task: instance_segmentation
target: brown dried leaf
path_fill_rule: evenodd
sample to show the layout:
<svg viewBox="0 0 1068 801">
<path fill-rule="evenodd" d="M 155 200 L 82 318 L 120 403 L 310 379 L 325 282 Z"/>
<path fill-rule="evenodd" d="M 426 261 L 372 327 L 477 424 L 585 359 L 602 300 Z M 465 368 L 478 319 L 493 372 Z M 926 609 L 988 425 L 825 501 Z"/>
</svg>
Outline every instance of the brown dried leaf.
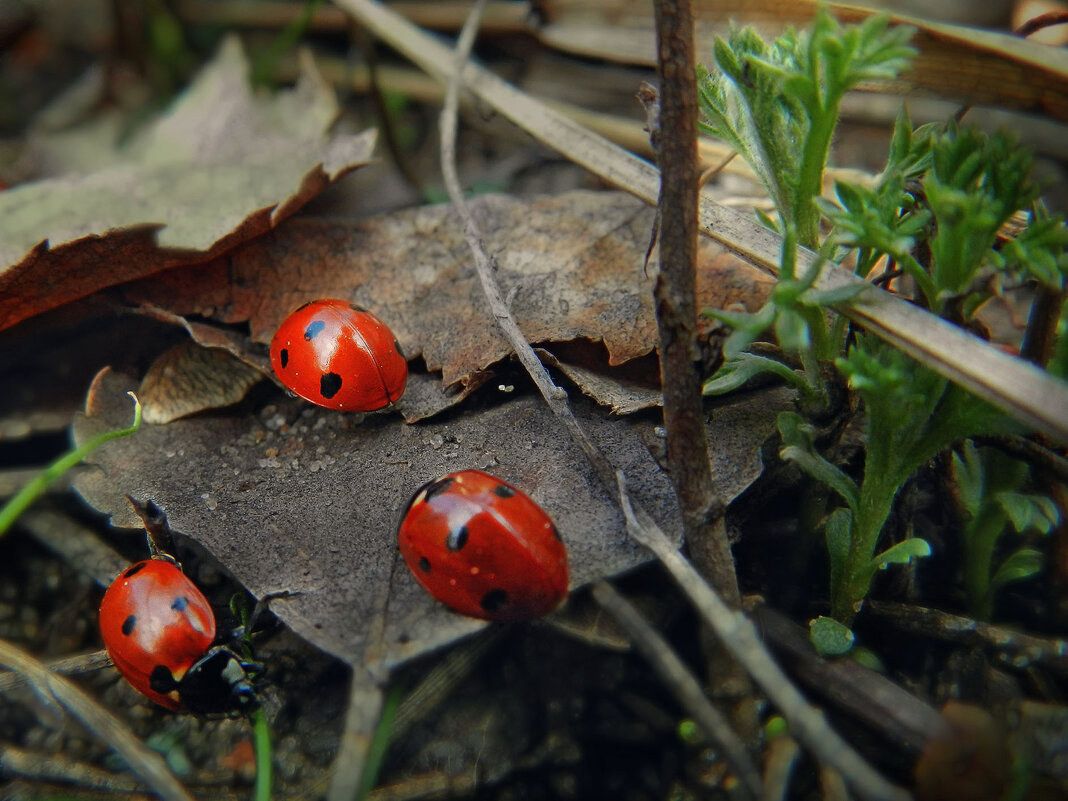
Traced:
<svg viewBox="0 0 1068 801">
<path fill-rule="evenodd" d="M 415 657 L 484 625 L 451 613 L 424 593 L 398 558 L 394 536 L 399 515 L 417 486 L 444 473 L 468 467 L 485 468 L 524 489 L 551 514 L 569 548 L 573 587 L 628 569 L 649 559 L 645 551 L 628 540 L 615 497 L 600 484 L 587 462 L 540 399 L 518 393 L 489 408 L 464 410 L 444 421 L 406 427 L 389 415 L 352 416 L 307 406 L 292 398 L 263 409 L 259 416 L 199 416 L 161 426 L 143 426 L 135 435 L 105 444 L 91 458 L 98 468 L 76 482 L 88 501 L 119 525 L 139 525 L 123 495 L 157 501 L 175 529 L 204 544 L 256 597 L 279 590 L 300 590 L 303 594 L 275 604 L 274 611 L 301 636 L 354 665 L 387 666 Z M 612 418 L 590 404 L 576 402 L 576 409 L 591 438 L 627 473 L 632 493 L 670 533 L 679 531 L 678 509 L 670 483 L 640 440 L 653 426 Z M 733 498 L 760 472 L 759 446 L 770 433 L 787 396 L 771 393 L 758 400 L 719 409 L 712 422 L 716 475 L 722 497 Z M 129 424 L 128 380 L 109 372 L 101 375 L 87 401 L 87 415 L 76 422 L 75 437 L 80 442 L 99 430 Z"/>
<path fill-rule="evenodd" d="M 562 360 L 548 351 L 540 348 L 535 351 L 544 364 L 558 369 L 580 388 L 586 395 L 611 408 L 614 414 L 629 414 L 645 409 L 662 405 L 662 395 L 658 387 L 654 388 L 641 384 L 624 375 L 612 375 L 578 364 Z"/>
<path fill-rule="evenodd" d="M 125 287 L 128 299 L 165 308 L 175 314 L 210 316 L 226 323 L 250 322 L 253 341 L 266 343 L 289 310 L 315 297 L 340 297 L 372 309 L 392 327 L 408 357 L 422 356 L 431 371 L 442 370 L 445 388 L 462 387 L 468 391 L 484 382 L 491 367 L 512 353 L 486 306 L 457 216 L 450 206 L 431 206 L 382 216 L 365 222 L 339 222 L 299 218 L 280 227 L 272 237 L 250 242 L 215 262 L 167 272 Z M 618 365 L 653 352 L 658 337 L 651 304 L 653 276 L 644 274 L 643 263 L 654 212 L 622 193 L 575 192 L 531 201 L 504 196 L 484 196 L 472 202 L 473 211 L 498 262 L 498 279 L 525 336 L 533 343 L 580 341 L 604 342 L 610 365 Z M 772 281 L 707 239 L 701 242 L 697 300 L 702 308 L 739 304 L 754 310 L 763 303 Z"/>
<path fill-rule="evenodd" d="M 247 64 L 236 41 L 231 39 L 167 115 L 129 149 L 124 160 L 90 173 L 34 182 L 0 193 L 0 328 L 102 288 L 180 264 L 203 260 L 273 227 L 338 178 L 370 160 L 374 134 L 323 137 L 337 110 L 332 95 L 308 61 L 298 87 L 269 98 L 255 98 L 247 83 Z"/>
<path fill-rule="evenodd" d="M 261 372 L 243 363 L 222 348 L 202 347 L 189 339 L 169 348 L 155 360 L 146 373 L 137 392 L 142 404 L 144 421 L 153 424 L 163 424 L 208 409 L 226 406 L 240 401 L 252 386 L 265 377 Z"/>
</svg>

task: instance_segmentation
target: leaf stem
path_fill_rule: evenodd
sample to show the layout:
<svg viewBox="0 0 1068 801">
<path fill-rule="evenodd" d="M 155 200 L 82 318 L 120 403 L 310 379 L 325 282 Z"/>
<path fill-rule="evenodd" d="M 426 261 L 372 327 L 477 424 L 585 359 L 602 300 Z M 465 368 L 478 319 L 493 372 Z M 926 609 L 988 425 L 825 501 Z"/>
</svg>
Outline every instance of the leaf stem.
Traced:
<svg viewBox="0 0 1068 801">
<path fill-rule="evenodd" d="M 117 430 L 104 432 L 93 437 L 80 446 L 60 457 L 40 472 L 16 493 L 0 510 L 0 537 L 2 537 L 26 508 L 44 492 L 51 484 L 76 465 L 97 448 L 108 441 L 130 435 L 139 429 L 142 417 L 142 407 L 136 396 L 131 391 L 129 394 L 134 403 L 134 420 L 130 427 Z"/>
</svg>

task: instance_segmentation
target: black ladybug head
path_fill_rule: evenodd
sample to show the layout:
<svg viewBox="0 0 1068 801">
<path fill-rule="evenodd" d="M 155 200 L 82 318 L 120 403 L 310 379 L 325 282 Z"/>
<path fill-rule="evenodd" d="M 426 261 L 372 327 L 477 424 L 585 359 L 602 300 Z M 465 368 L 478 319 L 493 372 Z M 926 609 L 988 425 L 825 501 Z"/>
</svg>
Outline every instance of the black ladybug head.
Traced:
<svg viewBox="0 0 1068 801">
<path fill-rule="evenodd" d="M 244 662 L 230 649 L 220 646 L 211 649 L 187 671 L 179 683 L 178 689 L 180 701 L 185 708 L 194 713 L 245 713 L 253 711 L 259 704 L 248 673 L 259 666 Z"/>
</svg>

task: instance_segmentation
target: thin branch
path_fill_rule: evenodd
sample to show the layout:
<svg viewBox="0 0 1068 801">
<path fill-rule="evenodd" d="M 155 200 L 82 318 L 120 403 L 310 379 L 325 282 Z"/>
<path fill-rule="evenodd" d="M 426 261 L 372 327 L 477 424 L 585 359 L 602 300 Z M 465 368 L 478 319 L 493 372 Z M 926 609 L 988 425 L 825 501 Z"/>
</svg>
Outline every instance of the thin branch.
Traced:
<svg viewBox="0 0 1068 801">
<path fill-rule="evenodd" d="M 582 449 L 607 488 L 614 485 L 614 467 L 590 440 L 570 410 L 566 392 L 555 384 L 523 334 L 511 313 L 497 283 L 495 259 L 484 249 L 483 238 L 464 198 L 456 169 L 456 141 L 459 94 L 464 68 L 477 28 L 479 10 L 486 0 L 478 0 L 472 9 L 458 40 L 454 66 L 451 70 L 440 120 L 441 148 L 441 163 L 445 187 L 452 203 L 462 218 L 465 238 L 473 255 L 475 268 L 491 311 L 505 337 L 550 409 L 565 426 L 572 438 Z"/>
<path fill-rule="evenodd" d="M 1020 352 L 1020 357 L 1045 368 L 1053 355 L 1061 312 L 1068 294 L 1063 289 L 1055 289 L 1045 284 L 1040 284 L 1037 290 L 1028 319 Z"/>
<path fill-rule="evenodd" d="M 38 783 L 60 783 L 110 794 L 133 793 L 144 789 L 145 784 L 128 775 L 112 773 L 89 764 L 75 761 L 58 754 L 22 750 L 11 746 L 0 745 L 0 763 L 4 767 L 5 778 L 19 777 Z M 63 797 L 57 793 L 55 797 Z"/>
<path fill-rule="evenodd" d="M 592 588 L 593 597 L 625 630 L 629 638 L 657 672 L 663 682 L 726 760 L 740 781 L 740 786 L 746 798 L 760 799 L 763 795 L 761 778 L 744 745 L 734 732 L 729 721 L 712 704 L 705 695 L 701 685 L 663 637 L 642 617 L 640 613 L 607 582 L 601 580 Z"/>
<path fill-rule="evenodd" d="M 661 173 L 657 219 L 659 223 L 659 270 L 654 287 L 668 469 L 681 506 L 685 540 L 695 565 L 729 606 L 739 607 L 741 599 L 724 517 L 726 503 L 716 490 L 711 471 L 697 345 L 697 307 L 695 293 L 698 232 L 697 88 L 694 49 L 695 32 L 691 0 L 657 0 L 655 7 L 658 65 L 661 85 L 657 99 L 646 86 L 644 99 L 651 141 Z M 747 675 L 717 642 L 704 642 L 708 677 L 713 678 L 719 694 L 729 701 L 731 720 L 745 740 L 756 743 L 759 731 L 757 707 Z"/>
<path fill-rule="evenodd" d="M 682 508 L 685 538 L 700 569 L 728 604 L 739 606 L 740 595 L 723 517 L 725 502 L 716 494 L 712 480 L 700 378 L 697 372 L 695 283 L 697 251 L 697 209 L 698 187 L 696 86 L 693 18 L 689 0 L 657 0 L 656 7 L 658 70 L 661 77 L 659 112 L 649 126 L 661 171 L 658 213 L 660 224 L 660 267 L 654 290 L 669 471 Z"/>
<path fill-rule="evenodd" d="M 69 656 L 42 663 L 45 668 L 54 673 L 61 674 L 80 675 L 93 671 L 111 667 L 113 663 L 105 650 L 101 649 L 96 651 Z M 16 688 L 27 684 L 30 680 L 25 674 L 17 672 L 0 673 L 0 694 L 4 694 Z"/>
<path fill-rule="evenodd" d="M 335 758 L 327 797 L 329 801 L 352 801 L 356 796 L 360 787 L 373 735 L 384 705 L 384 692 L 378 680 L 366 671 L 354 666 L 350 687 L 344 726 L 338 748 L 338 758 Z"/>
<path fill-rule="evenodd" d="M 1033 665 L 1038 665 L 1068 676 L 1068 638 L 1048 638 L 1020 632 L 1013 629 L 950 613 L 937 609 L 892 602 L 872 600 L 865 605 L 866 611 L 883 619 L 902 630 L 941 641 L 964 645 L 977 645 L 990 649 L 1003 662 L 1019 669 Z"/>
<path fill-rule="evenodd" d="M 112 747 L 135 773 L 157 794 L 168 801 L 193 801 L 191 797 L 169 770 L 163 757 L 146 746 L 131 733 L 124 723 L 105 709 L 67 679 L 51 672 L 35 658 L 0 639 L 0 665 L 22 674 L 43 700 L 60 704 L 98 738 Z"/>
</svg>

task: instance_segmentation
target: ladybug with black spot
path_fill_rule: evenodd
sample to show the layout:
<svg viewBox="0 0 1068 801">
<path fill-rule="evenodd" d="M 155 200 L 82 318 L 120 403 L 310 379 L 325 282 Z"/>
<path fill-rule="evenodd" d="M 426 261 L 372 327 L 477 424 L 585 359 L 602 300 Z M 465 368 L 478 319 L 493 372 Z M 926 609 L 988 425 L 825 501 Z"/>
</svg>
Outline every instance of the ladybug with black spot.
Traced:
<svg viewBox="0 0 1068 801">
<path fill-rule="evenodd" d="M 407 378 L 407 363 L 394 334 L 384 322 L 368 310 L 343 300 L 321 299 L 303 305 L 288 316 L 276 331 L 270 346 L 270 359 L 275 373 L 285 386 L 299 396 L 317 405 L 341 411 L 366 412 L 378 410 L 397 402 L 405 390 Z"/>
<path fill-rule="evenodd" d="M 438 600 L 461 614 L 489 620 L 523 620 L 542 616 L 554 610 L 567 595 L 569 579 L 566 547 L 550 517 L 532 499 L 505 481 L 478 470 L 461 470 L 425 484 L 416 492 L 406 510 L 397 533 L 400 552 L 419 583 Z"/>
<path fill-rule="evenodd" d="M 236 713 L 252 711 L 258 704 L 248 672 L 260 667 L 242 659 L 226 646 L 215 646 L 216 622 L 212 608 L 204 596 L 171 556 L 160 554 L 153 558 L 135 563 L 120 574 L 107 589 L 101 603 L 99 620 L 102 637 L 111 660 L 127 681 L 147 698 L 169 709 L 201 713 Z"/>
</svg>

